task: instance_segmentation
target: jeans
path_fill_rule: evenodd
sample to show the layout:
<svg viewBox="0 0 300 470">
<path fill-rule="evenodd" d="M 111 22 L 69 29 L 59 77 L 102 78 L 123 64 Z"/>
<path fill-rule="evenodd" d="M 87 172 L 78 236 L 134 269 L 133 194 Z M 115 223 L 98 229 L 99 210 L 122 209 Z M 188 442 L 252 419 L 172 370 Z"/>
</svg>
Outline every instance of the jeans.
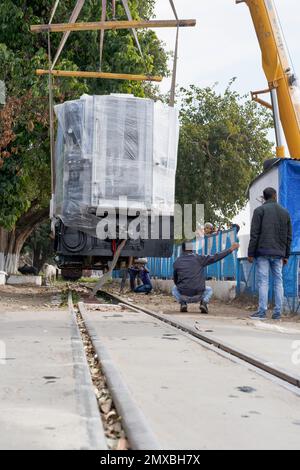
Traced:
<svg viewBox="0 0 300 470">
<path fill-rule="evenodd" d="M 150 293 L 152 290 L 152 286 L 149 284 L 144 284 L 146 285 L 142 285 L 135 288 L 134 291 L 136 293 Z"/>
<path fill-rule="evenodd" d="M 269 270 L 271 269 L 274 281 L 274 286 L 275 306 L 273 314 L 273 318 L 279 318 L 281 315 L 284 295 L 283 284 L 283 260 L 278 258 L 270 257 L 258 257 L 256 263 L 257 261 L 257 276 L 259 291 L 259 315 L 263 317 L 265 316 L 268 308 L 269 278 Z"/>
<path fill-rule="evenodd" d="M 210 287 L 206 287 L 206 288 L 203 294 L 202 301 L 208 304 L 210 301 L 212 297 L 213 293 L 213 289 Z M 176 285 L 175 285 L 172 290 L 172 294 L 179 303 L 185 303 L 182 299 L 181 295 Z"/>
<path fill-rule="evenodd" d="M 133 292 L 136 286 L 136 279 L 138 275 L 138 271 L 136 270 L 129 270 L 130 284 L 131 289 Z"/>
</svg>

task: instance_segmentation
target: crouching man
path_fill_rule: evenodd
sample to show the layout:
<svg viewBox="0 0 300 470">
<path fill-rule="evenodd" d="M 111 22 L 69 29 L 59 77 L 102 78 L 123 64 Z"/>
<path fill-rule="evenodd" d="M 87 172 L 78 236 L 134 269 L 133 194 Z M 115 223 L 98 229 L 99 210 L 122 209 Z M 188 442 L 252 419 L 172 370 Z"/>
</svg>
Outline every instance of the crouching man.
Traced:
<svg viewBox="0 0 300 470">
<path fill-rule="evenodd" d="M 240 248 L 238 243 L 233 243 L 229 249 L 211 256 L 199 255 L 193 252 L 193 243 L 187 242 L 182 244 L 182 255 L 174 262 L 174 281 L 175 285 L 172 291 L 173 295 L 180 304 L 180 312 L 187 312 L 187 304 L 192 303 L 200 303 L 200 309 L 201 313 L 208 314 L 208 305 L 213 293 L 212 289 L 210 287 L 206 287 L 206 275 L 205 270 L 206 266 L 213 264 L 223 259 Z"/>
</svg>

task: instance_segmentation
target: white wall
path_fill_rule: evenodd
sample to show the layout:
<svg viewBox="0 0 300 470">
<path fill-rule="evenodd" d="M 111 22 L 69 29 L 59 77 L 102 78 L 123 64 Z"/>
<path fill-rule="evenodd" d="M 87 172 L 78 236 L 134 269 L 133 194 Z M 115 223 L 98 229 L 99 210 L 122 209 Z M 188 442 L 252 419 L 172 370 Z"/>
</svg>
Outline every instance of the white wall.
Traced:
<svg viewBox="0 0 300 470">
<path fill-rule="evenodd" d="M 268 187 L 273 187 L 279 193 L 279 169 L 277 165 L 276 167 L 272 169 L 262 176 L 251 186 L 250 191 L 250 216 L 252 220 L 253 214 L 255 209 L 264 203 L 261 199 L 264 190 Z"/>
<path fill-rule="evenodd" d="M 264 189 L 268 187 L 273 187 L 279 193 L 279 170 L 277 166 L 265 174 L 260 177 L 250 188 L 250 200 L 244 210 L 243 209 L 233 221 L 241 226 L 241 230 L 239 234 L 240 249 L 238 253 L 238 258 L 246 258 L 248 253 L 248 248 L 250 237 L 250 233 L 251 221 L 253 216 L 254 210 L 258 207 L 263 203 L 261 198 L 263 194 Z"/>
</svg>

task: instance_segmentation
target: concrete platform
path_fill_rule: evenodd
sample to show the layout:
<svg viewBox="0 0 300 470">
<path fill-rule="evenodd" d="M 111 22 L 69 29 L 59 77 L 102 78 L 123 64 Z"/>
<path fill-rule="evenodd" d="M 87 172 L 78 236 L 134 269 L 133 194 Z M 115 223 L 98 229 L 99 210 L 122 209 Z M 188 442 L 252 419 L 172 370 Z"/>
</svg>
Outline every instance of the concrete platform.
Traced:
<svg viewBox="0 0 300 470">
<path fill-rule="evenodd" d="M 7 280 L 7 284 L 9 285 L 13 285 L 18 286 L 16 285 L 25 286 L 23 285 L 32 286 L 42 286 L 42 276 L 24 275 L 10 275 Z"/>
<path fill-rule="evenodd" d="M 295 394 L 251 370 L 246 366 L 235 363 L 200 345 L 198 341 L 190 338 L 178 331 L 142 313 L 126 312 L 105 312 L 89 311 L 84 315 L 88 329 L 95 333 L 107 350 L 148 422 L 162 449 L 300 449 L 300 394 Z"/>
<path fill-rule="evenodd" d="M 205 333 L 210 337 L 222 341 L 250 354 L 262 359 L 270 365 L 280 368 L 300 377 L 300 323 L 299 328 L 276 322 L 269 321 L 264 322 L 248 320 L 235 320 L 227 318 L 214 318 L 209 316 L 196 314 L 180 315 L 176 314 L 176 320 L 194 327 L 196 321 L 199 332 Z M 297 356 L 297 349 L 299 352 Z"/>
<path fill-rule="evenodd" d="M 1 345 L 0 378 L 0 449 L 50 450 L 59 449 L 106 449 L 106 445 L 101 421 L 82 345 L 75 322 L 67 310 L 52 310 L 54 311 L 12 312 L 0 314 L 0 339 Z"/>
</svg>

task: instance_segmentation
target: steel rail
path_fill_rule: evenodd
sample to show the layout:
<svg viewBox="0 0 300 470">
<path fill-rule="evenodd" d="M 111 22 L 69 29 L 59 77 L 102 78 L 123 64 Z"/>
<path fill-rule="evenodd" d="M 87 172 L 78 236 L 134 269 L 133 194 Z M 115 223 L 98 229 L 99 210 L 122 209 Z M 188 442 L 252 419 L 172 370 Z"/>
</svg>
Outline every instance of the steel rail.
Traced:
<svg viewBox="0 0 300 470">
<path fill-rule="evenodd" d="M 159 320 L 199 340 L 235 357 L 285 382 L 298 388 L 300 388 L 300 377 L 292 375 L 288 371 L 271 366 L 268 362 L 264 362 L 261 358 L 251 355 L 246 352 L 234 347 L 227 343 L 216 339 L 195 330 L 184 323 L 172 320 L 150 310 L 127 301 L 121 297 L 104 291 L 99 291 L 98 293 L 107 297 L 119 303 L 124 304 L 137 311 L 142 312 Z"/>
</svg>

